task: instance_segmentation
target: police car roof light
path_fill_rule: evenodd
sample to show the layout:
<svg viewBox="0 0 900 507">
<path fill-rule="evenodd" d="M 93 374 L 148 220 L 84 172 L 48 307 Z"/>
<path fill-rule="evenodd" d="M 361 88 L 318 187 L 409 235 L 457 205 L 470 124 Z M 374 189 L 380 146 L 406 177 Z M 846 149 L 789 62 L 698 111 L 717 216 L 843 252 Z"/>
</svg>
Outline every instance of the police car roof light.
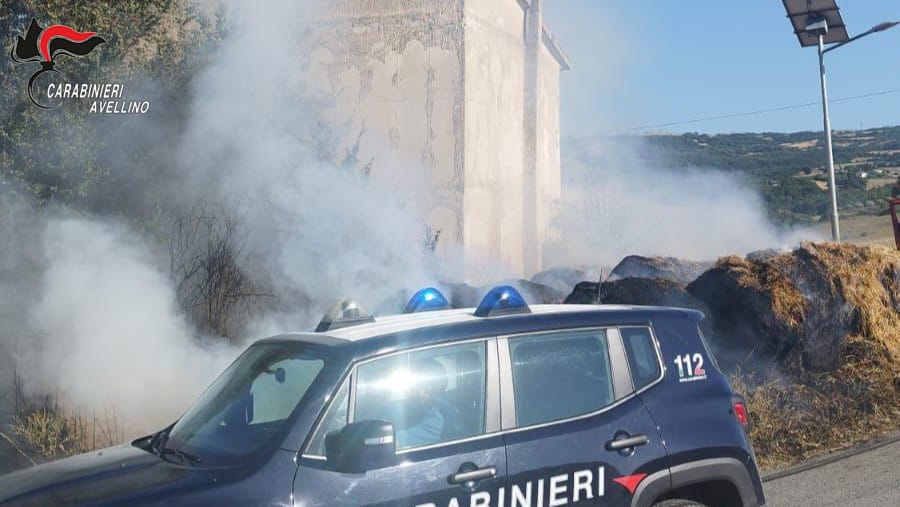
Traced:
<svg viewBox="0 0 900 507">
<path fill-rule="evenodd" d="M 366 323 L 375 322 L 374 317 L 365 310 L 361 305 L 350 299 L 344 299 L 335 303 L 326 313 L 322 318 L 314 332 L 322 332 Z"/>
<path fill-rule="evenodd" d="M 474 313 L 475 316 L 484 317 L 522 313 L 532 313 L 525 300 L 516 289 L 507 285 L 495 287 L 488 292 L 481 301 Z"/>
<path fill-rule="evenodd" d="M 433 287 L 427 287 L 416 292 L 407 303 L 402 313 L 406 314 L 446 309 L 450 309 L 450 304 L 446 297 L 437 289 Z"/>
</svg>

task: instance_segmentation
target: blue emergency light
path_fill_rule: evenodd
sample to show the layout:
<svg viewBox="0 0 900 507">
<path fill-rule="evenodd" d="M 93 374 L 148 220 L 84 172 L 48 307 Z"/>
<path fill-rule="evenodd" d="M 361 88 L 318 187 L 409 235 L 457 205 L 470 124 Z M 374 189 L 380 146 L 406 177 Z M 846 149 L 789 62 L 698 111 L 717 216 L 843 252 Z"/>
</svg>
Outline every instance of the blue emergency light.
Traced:
<svg viewBox="0 0 900 507">
<path fill-rule="evenodd" d="M 450 309 L 450 304 L 446 297 L 437 289 L 432 287 L 427 287 L 416 292 L 407 303 L 402 313 L 406 314 L 446 309 Z"/>
<path fill-rule="evenodd" d="M 495 287 L 488 292 L 480 302 L 474 313 L 475 316 L 482 317 L 523 313 L 532 313 L 525 300 L 516 289 L 507 285 Z"/>
</svg>

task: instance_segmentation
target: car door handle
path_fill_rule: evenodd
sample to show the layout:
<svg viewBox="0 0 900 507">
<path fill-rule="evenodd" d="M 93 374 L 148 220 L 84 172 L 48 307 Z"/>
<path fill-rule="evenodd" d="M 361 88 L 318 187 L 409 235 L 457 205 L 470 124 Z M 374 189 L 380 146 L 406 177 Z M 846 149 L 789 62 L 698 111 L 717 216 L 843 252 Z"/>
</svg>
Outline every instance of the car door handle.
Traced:
<svg viewBox="0 0 900 507">
<path fill-rule="evenodd" d="M 610 451 L 617 451 L 643 445 L 649 443 L 649 438 L 643 434 L 639 434 L 628 437 L 611 440 L 606 443 L 605 448 Z"/>
<path fill-rule="evenodd" d="M 490 466 L 469 471 L 454 473 L 456 474 L 451 475 L 449 479 L 452 484 L 463 484 L 467 483 L 495 477 L 496 475 L 496 467 Z"/>
</svg>

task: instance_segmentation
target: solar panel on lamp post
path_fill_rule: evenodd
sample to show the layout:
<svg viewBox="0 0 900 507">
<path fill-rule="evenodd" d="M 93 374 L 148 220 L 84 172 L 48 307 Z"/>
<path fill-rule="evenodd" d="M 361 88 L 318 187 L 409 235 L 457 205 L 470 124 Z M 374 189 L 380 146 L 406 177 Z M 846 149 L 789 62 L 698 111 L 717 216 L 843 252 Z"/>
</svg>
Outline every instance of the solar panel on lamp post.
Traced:
<svg viewBox="0 0 900 507">
<path fill-rule="evenodd" d="M 835 0 L 782 0 L 801 47 L 818 46 L 818 51 L 823 112 L 823 121 L 826 145 L 826 157 L 831 203 L 831 231 L 833 241 L 840 241 L 840 231 L 834 170 L 832 138 L 824 60 L 824 54 L 870 34 L 887 30 L 899 24 L 900 22 L 887 22 L 878 24 L 868 31 L 850 38 Z M 825 44 L 835 44 L 826 49 Z"/>
<path fill-rule="evenodd" d="M 833 160 L 832 135 L 831 131 L 824 61 L 824 44 L 846 42 L 849 38 L 835 0 L 782 0 L 802 48 L 813 45 L 818 45 L 821 90 L 823 107 L 823 119 L 826 147 L 826 157 L 831 203 L 831 224 L 832 240 L 840 242 L 840 231 Z"/>
</svg>

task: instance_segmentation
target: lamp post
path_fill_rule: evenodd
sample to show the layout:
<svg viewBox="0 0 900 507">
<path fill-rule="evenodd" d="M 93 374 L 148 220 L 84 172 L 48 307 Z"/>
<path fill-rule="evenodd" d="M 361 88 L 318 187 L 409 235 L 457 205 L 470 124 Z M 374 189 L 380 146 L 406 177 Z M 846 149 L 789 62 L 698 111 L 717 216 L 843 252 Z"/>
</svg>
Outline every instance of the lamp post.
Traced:
<svg viewBox="0 0 900 507">
<path fill-rule="evenodd" d="M 800 43 L 801 47 L 816 45 L 818 50 L 821 89 L 823 109 L 823 122 L 826 146 L 826 157 L 831 205 L 831 231 L 833 241 L 840 241 L 840 231 L 833 157 L 832 133 L 830 123 L 829 107 L 824 59 L 824 54 L 873 33 L 884 31 L 900 24 L 900 22 L 889 22 L 881 23 L 863 33 L 851 38 L 848 34 L 835 0 L 782 0 Z M 825 44 L 835 44 L 826 49 Z"/>
<path fill-rule="evenodd" d="M 832 133 L 831 129 L 824 59 L 824 35 L 818 34 L 818 48 L 821 90 L 823 109 L 823 124 L 825 133 L 827 166 L 831 206 L 831 232 L 833 241 L 840 242 L 840 230 L 835 177 L 833 156 Z"/>
<path fill-rule="evenodd" d="M 824 50 L 823 52 L 828 52 L 836 49 L 856 40 L 875 33 L 885 31 L 898 25 L 900 25 L 900 21 L 890 21 L 888 22 L 883 22 L 876 25 L 867 31 L 836 44 Z"/>
</svg>

